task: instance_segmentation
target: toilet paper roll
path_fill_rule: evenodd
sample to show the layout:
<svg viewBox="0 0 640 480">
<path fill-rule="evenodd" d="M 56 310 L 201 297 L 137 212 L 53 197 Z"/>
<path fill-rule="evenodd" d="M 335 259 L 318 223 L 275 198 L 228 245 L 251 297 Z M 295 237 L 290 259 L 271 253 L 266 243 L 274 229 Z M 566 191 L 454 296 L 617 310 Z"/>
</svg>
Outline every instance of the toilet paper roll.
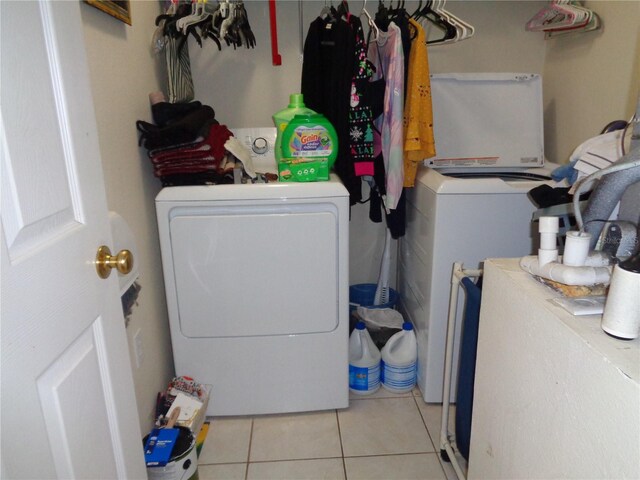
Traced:
<svg viewBox="0 0 640 480">
<path fill-rule="evenodd" d="M 618 265 L 615 265 L 610 287 L 606 302 L 601 324 L 602 329 L 606 332 L 614 336 L 626 339 L 634 339 L 640 336 L 640 274 L 635 272 L 625 270 Z"/>
<path fill-rule="evenodd" d="M 570 266 L 584 266 L 589 250 L 591 234 L 584 232 L 571 231 L 567 232 L 563 256 L 563 264 Z"/>
</svg>

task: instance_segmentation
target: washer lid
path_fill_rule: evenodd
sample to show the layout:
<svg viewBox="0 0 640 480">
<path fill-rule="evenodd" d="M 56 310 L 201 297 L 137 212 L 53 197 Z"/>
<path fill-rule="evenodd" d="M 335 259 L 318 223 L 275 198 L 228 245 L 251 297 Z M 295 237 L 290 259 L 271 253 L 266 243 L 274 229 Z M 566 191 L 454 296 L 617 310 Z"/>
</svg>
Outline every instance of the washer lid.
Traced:
<svg viewBox="0 0 640 480">
<path fill-rule="evenodd" d="M 527 73 L 479 73 L 459 74 L 431 74 L 431 84 L 435 142 L 437 155 L 427 160 L 427 164 L 435 168 L 499 168 L 512 167 L 529 168 L 544 164 L 542 83 L 540 75 Z"/>
<path fill-rule="evenodd" d="M 534 168 L 518 172 L 508 171 L 502 172 L 496 171 L 492 172 L 458 171 L 452 169 L 445 171 L 427 167 L 423 167 L 418 170 L 415 185 L 425 187 L 438 194 L 522 194 L 544 183 L 554 186 L 558 184 L 549 177 L 551 169 L 547 168 Z"/>
</svg>

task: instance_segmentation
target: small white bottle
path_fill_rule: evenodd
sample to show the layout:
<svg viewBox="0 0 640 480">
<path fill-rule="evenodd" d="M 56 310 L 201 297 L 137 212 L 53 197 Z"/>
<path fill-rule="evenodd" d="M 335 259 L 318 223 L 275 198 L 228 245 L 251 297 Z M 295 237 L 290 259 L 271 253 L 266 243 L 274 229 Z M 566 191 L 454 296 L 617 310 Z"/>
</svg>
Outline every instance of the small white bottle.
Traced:
<svg viewBox="0 0 640 480">
<path fill-rule="evenodd" d="M 395 334 L 389 339 L 383 348 L 381 354 L 381 382 L 383 387 L 387 390 L 394 393 L 403 393 L 411 391 L 415 386 L 417 378 L 417 342 L 413 326 L 410 322 L 404 322 L 402 331 Z"/>
<path fill-rule="evenodd" d="M 380 364 L 381 356 L 380 352 L 371 338 L 369 333 L 366 329 L 364 322 L 359 321 L 356 325 L 349 339 L 349 388 L 352 393 L 359 395 L 366 395 L 371 394 L 378 390 L 380 386 Z"/>
</svg>

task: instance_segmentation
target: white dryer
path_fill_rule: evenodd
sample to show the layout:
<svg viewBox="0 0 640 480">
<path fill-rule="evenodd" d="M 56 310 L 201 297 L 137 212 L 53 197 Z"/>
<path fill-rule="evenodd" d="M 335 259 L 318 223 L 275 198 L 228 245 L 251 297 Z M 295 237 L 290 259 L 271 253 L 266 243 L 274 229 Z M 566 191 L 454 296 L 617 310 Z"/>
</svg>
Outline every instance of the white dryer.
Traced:
<svg viewBox="0 0 640 480">
<path fill-rule="evenodd" d="M 406 234 L 399 244 L 399 290 L 401 294 L 401 309 L 414 325 L 418 342 L 418 384 L 426 402 L 442 403 L 443 378 L 449 301 L 453 263 L 461 261 L 467 269 L 479 269 L 486 258 L 519 257 L 534 253 L 538 236 L 532 225 L 532 217 L 536 208 L 527 195 L 529 190 L 550 181 L 548 168 L 539 168 L 517 174 L 509 173 L 507 177 L 498 176 L 457 178 L 427 167 L 421 167 L 418 173 L 415 187 L 407 193 L 407 221 Z M 452 378 L 457 378 L 457 361 L 459 354 L 460 332 L 464 295 L 459 295 L 459 301 Z M 455 401 L 455 382 L 453 382 L 451 401 Z"/>
<path fill-rule="evenodd" d="M 343 408 L 348 406 L 348 227 L 349 205 L 348 193 L 337 177 L 327 182 L 172 187 L 163 189 L 156 198 L 156 206 L 176 375 L 187 375 L 213 387 L 207 415 L 247 415 Z"/>
</svg>

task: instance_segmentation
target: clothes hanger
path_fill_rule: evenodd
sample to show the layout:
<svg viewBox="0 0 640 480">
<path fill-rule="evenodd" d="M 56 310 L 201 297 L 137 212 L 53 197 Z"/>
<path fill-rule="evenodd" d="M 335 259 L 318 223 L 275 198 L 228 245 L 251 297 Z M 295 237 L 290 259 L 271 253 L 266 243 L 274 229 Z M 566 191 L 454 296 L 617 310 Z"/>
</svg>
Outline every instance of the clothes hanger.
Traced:
<svg viewBox="0 0 640 480">
<path fill-rule="evenodd" d="M 227 45 L 231 45 L 231 38 L 229 33 L 231 28 L 234 21 L 235 4 L 231 4 L 228 0 L 223 1 L 225 2 L 221 2 L 221 9 L 226 8 L 226 15 L 222 22 L 220 26 L 220 37 L 226 41 Z M 226 7 L 223 6 L 226 5 Z"/>
<path fill-rule="evenodd" d="M 545 39 L 551 38 L 557 36 L 566 35 L 566 34 L 587 32 L 596 30 L 601 27 L 601 22 L 598 16 L 595 12 L 591 12 L 590 18 L 588 23 L 584 27 L 580 28 L 554 29 L 545 31 Z"/>
<path fill-rule="evenodd" d="M 360 16 L 365 15 L 367 19 L 368 25 L 370 30 L 373 34 L 373 40 L 376 42 L 379 36 L 379 30 L 377 26 L 367 10 L 366 9 L 366 0 L 364 0 Z"/>
<path fill-rule="evenodd" d="M 475 28 L 452 13 L 445 9 L 446 0 L 435 0 L 433 10 L 440 14 L 442 18 L 456 29 L 456 34 L 453 38 L 445 39 L 438 44 L 447 44 L 461 41 L 472 36 L 475 32 Z"/>
<path fill-rule="evenodd" d="M 400 16 L 406 15 L 408 16 L 405 9 L 404 8 L 404 0 L 398 0 L 397 4 L 395 8 L 390 8 L 389 13 L 390 20 L 392 20 Z M 391 6 L 393 2 L 391 2 L 390 5 Z"/>
<path fill-rule="evenodd" d="M 213 13 L 219 8 L 219 5 L 212 5 L 205 0 L 194 0 L 192 4 L 192 14 L 181 18 L 177 21 L 177 28 L 184 33 L 186 33 L 187 28 L 192 25 L 199 23 L 210 18 Z"/>
<path fill-rule="evenodd" d="M 572 12 L 575 16 L 571 22 L 566 27 L 559 25 L 554 25 L 553 28 L 545 29 L 545 31 L 552 31 L 573 30 L 582 29 L 590 23 L 593 17 L 593 12 L 568 0 L 556 0 L 556 7 L 566 11 Z"/>
<path fill-rule="evenodd" d="M 328 5 L 326 1 L 326 0 L 325 1 L 325 3 L 319 15 L 319 17 L 324 18 L 332 18 L 333 16 L 332 9 L 332 5 Z"/>
<path fill-rule="evenodd" d="M 234 48 L 242 46 L 243 42 L 247 48 L 255 46 L 255 37 L 252 32 L 248 23 L 248 18 L 242 1 L 231 3 L 231 10 L 229 16 L 231 21 L 227 26 L 224 32 L 224 38 L 228 45 L 232 45 Z"/>
<path fill-rule="evenodd" d="M 378 7 L 377 11 L 373 20 L 380 30 L 387 31 L 390 20 L 389 17 L 389 8 L 387 8 L 382 0 L 379 0 Z"/>
<path fill-rule="evenodd" d="M 422 8 L 422 0 L 419 0 L 418 5 L 415 11 L 411 14 L 411 18 L 412 18 L 417 21 L 419 17 L 420 11 Z"/>
<path fill-rule="evenodd" d="M 577 15 L 575 10 L 569 8 L 565 8 L 556 0 L 554 0 L 542 9 L 528 21 L 525 27 L 527 31 L 543 31 L 558 28 L 564 28 L 572 25 Z"/>
<path fill-rule="evenodd" d="M 451 16 L 444 8 L 445 0 L 433 0 L 431 7 L 432 10 L 440 16 L 445 23 L 451 25 L 455 30 L 455 34 L 449 38 L 445 38 L 442 43 L 448 42 L 452 42 L 457 41 L 461 33 L 458 24 L 454 21 L 452 21 Z"/>
<path fill-rule="evenodd" d="M 437 12 L 432 9 L 433 0 L 428 0 L 424 8 L 421 13 L 424 19 L 444 32 L 444 36 L 442 38 L 433 40 L 428 40 L 426 44 L 437 44 L 456 37 L 457 32 L 454 26 L 449 23 Z"/>
<path fill-rule="evenodd" d="M 237 6 L 238 12 L 238 19 L 236 25 L 239 31 L 241 38 L 243 37 L 246 48 L 254 48 L 256 45 L 256 39 L 254 34 L 249 23 L 248 15 L 244 6 L 244 2 L 240 1 Z"/>
<path fill-rule="evenodd" d="M 525 24 L 526 31 L 544 31 L 547 39 L 553 36 L 580 31 L 584 32 L 595 30 L 600 27 L 600 21 L 597 15 L 591 10 L 581 6 L 575 2 L 570 0 L 554 0 L 544 7 Z"/>
<path fill-rule="evenodd" d="M 336 18 L 345 19 L 347 18 L 350 12 L 349 13 L 349 8 L 347 0 L 342 0 L 339 4 L 336 10 L 335 14 Z"/>
</svg>

